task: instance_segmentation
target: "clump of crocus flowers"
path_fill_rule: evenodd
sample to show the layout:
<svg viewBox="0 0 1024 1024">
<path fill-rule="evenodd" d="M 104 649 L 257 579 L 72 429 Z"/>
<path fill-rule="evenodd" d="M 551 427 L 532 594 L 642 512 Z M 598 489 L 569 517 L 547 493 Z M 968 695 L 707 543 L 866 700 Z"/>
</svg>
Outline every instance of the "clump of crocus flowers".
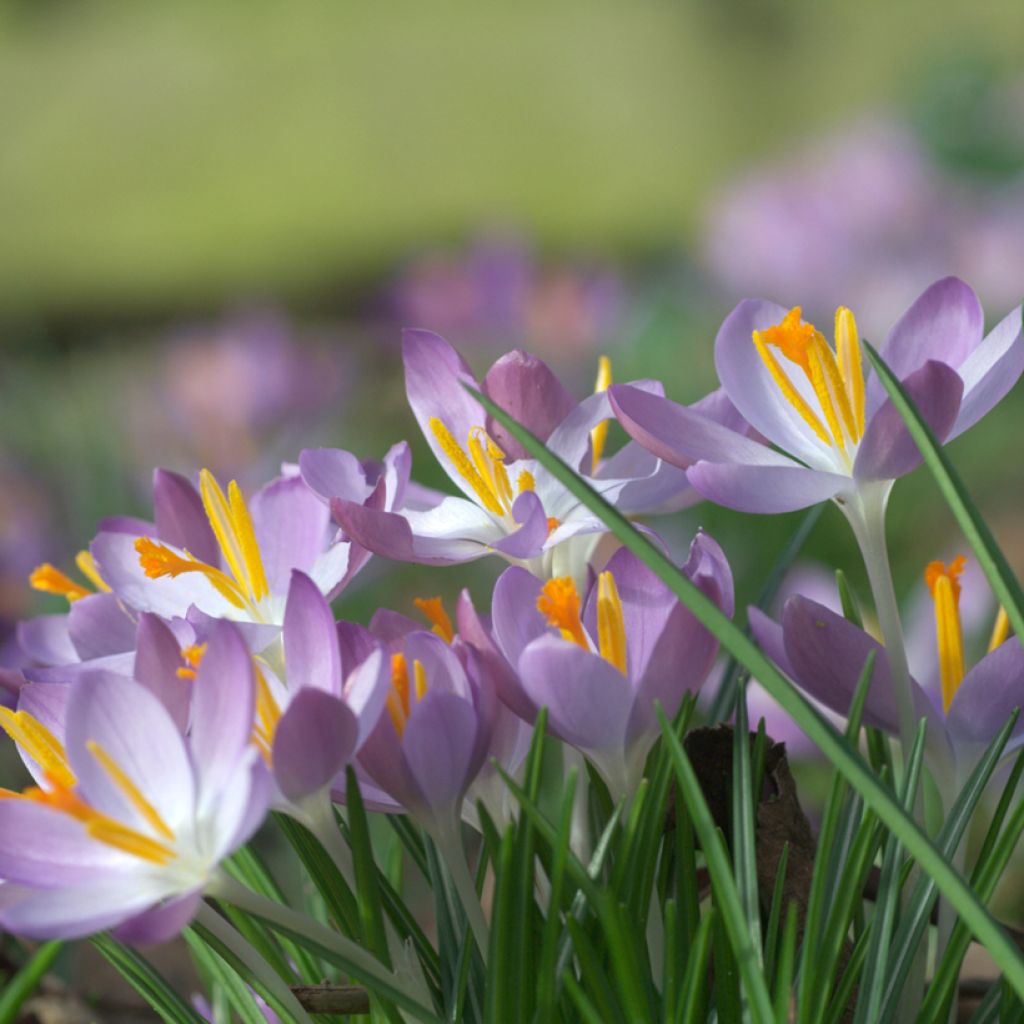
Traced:
<svg viewBox="0 0 1024 1024">
<path fill-rule="evenodd" d="M 933 758 L 951 757 L 964 767 L 1024 699 L 1024 653 L 1001 619 L 987 655 L 967 671 L 959 610 L 961 559 L 930 564 L 924 576 L 935 606 L 938 681 L 911 676 L 886 555 L 883 515 L 893 484 L 921 462 L 917 448 L 863 356 L 853 311 L 837 310 L 833 343 L 795 307 L 747 300 L 724 321 L 713 350 L 723 389 L 687 406 L 671 401 L 658 381 L 613 382 L 612 365 L 602 358 L 593 394 L 574 397 L 542 361 L 517 350 L 501 357 L 479 380 L 445 339 L 424 329 L 405 332 L 404 357 L 408 403 L 456 494 L 413 484 L 409 447 L 397 443 L 378 464 L 339 449 L 309 449 L 251 495 L 203 469 L 194 481 L 160 469 L 154 476 L 152 520 L 109 518 L 76 561 L 80 580 L 48 564 L 31 574 L 34 588 L 67 598 L 68 610 L 22 624 L 21 688 L 14 707 L 0 709 L 0 726 L 15 744 L 35 785 L 0 790 L 0 926 L 32 938 L 81 936 L 111 927 L 128 940 L 165 939 L 186 925 L 208 896 L 246 902 L 222 865 L 275 810 L 313 832 L 346 878 L 355 869 L 336 822 L 356 786 L 370 812 L 411 816 L 438 843 L 483 952 L 488 928 L 465 857 L 461 830 L 516 815 L 503 790 L 519 773 L 537 720 L 565 747 L 564 759 L 627 811 L 642 784 L 663 711 L 670 719 L 711 674 L 719 648 L 711 629 L 551 470 L 489 414 L 478 393 L 504 410 L 622 514 L 641 520 L 657 547 L 659 518 L 706 499 L 748 512 L 782 512 L 832 500 L 848 518 L 864 554 L 881 636 L 799 593 L 788 600 L 778 624 L 754 608 L 749 623 L 762 648 L 797 685 L 840 717 L 848 713 L 866 660 L 875 658 L 864 720 L 904 738 L 922 716 L 934 725 Z M 949 278 L 930 287 L 893 328 L 881 352 L 941 442 L 971 427 L 1008 392 L 1024 369 L 1020 309 L 985 336 L 979 303 L 965 284 Z M 462 594 L 451 613 L 433 593 L 412 597 L 364 622 L 337 621 L 330 604 L 374 557 L 436 566 L 440 591 L 466 561 L 490 558 L 500 569 L 486 604 Z M 732 573 L 723 547 L 702 530 L 693 539 L 680 571 L 725 617 L 734 615 Z M 629 440 L 610 451 L 608 425 L 617 417 Z M 392 955 L 391 983 L 415 987 Z M 595 841 L 583 821 L 574 841 L 581 852 Z"/>
</svg>

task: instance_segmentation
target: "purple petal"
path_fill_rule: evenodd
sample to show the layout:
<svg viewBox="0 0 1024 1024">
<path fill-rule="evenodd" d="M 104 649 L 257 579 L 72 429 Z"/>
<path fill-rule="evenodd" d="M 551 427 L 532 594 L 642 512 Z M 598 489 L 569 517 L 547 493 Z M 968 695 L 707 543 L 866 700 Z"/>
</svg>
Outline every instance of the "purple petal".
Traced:
<svg viewBox="0 0 1024 1024">
<path fill-rule="evenodd" d="M 761 466 L 699 462 L 688 470 L 689 482 L 707 499 L 723 506 L 750 513 L 782 513 L 804 508 L 832 498 L 851 487 L 850 477 L 802 467 L 794 463 L 784 466 Z"/>
<path fill-rule="evenodd" d="M 189 552 L 198 559 L 210 565 L 218 565 L 220 560 L 219 548 L 201 499 L 192 483 L 179 474 L 158 468 L 154 471 L 153 484 L 154 516 L 157 536 L 164 542 Z"/>
<path fill-rule="evenodd" d="M 542 581 L 521 567 L 513 566 L 504 571 L 495 585 L 492 601 L 492 619 L 494 632 L 499 648 L 512 665 L 517 665 L 523 651 L 532 641 L 549 632 L 544 617 L 537 608 L 537 601 L 541 593 Z"/>
<path fill-rule="evenodd" d="M 41 665 L 62 665 L 75 663 L 80 660 L 76 649 L 70 638 L 68 614 L 39 616 L 17 623 L 17 638 L 19 646 L 29 660 Z"/>
<path fill-rule="evenodd" d="M 192 693 L 192 685 L 190 681 L 177 675 L 182 663 L 181 650 L 177 639 L 169 627 L 159 618 L 148 613 L 139 615 L 133 676 L 160 700 L 181 732 L 184 733 L 188 725 Z"/>
<path fill-rule="evenodd" d="M 72 604 L 68 614 L 68 629 L 70 637 L 78 653 L 80 660 L 84 661 L 133 650 L 135 642 L 136 626 L 113 593 L 98 593 L 83 598 Z"/>
<path fill-rule="evenodd" d="M 345 621 L 339 621 L 336 626 L 341 654 L 341 662 L 343 669 L 343 676 L 346 677 L 375 651 L 379 649 L 380 643 L 371 631 L 362 625 Z"/>
<path fill-rule="evenodd" d="M 265 819 L 273 790 L 271 775 L 255 747 L 250 747 L 245 751 L 228 783 L 218 795 L 215 814 L 216 830 L 212 852 L 213 859 L 218 860 L 226 856 L 249 840 Z"/>
<path fill-rule="evenodd" d="M 965 676 L 951 703 L 947 716 L 947 726 L 955 744 L 985 746 L 992 740 L 1015 709 L 1024 709 L 1024 653 L 1018 639 L 1014 637 L 1006 641 L 979 661 Z M 1024 720 L 1019 720 L 1006 751 L 1013 751 L 1024 742 Z"/>
<path fill-rule="evenodd" d="M 114 930 L 113 935 L 119 941 L 135 945 L 146 945 L 166 942 L 177 936 L 188 924 L 194 916 L 202 899 L 202 892 L 197 890 L 170 900 L 129 919 Z"/>
<path fill-rule="evenodd" d="M 490 369 L 484 379 L 482 389 L 494 402 L 543 442 L 547 441 L 552 432 L 577 405 L 557 377 L 543 361 L 520 350 L 514 350 L 501 357 Z M 527 458 L 526 450 L 499 424 L 488 416 L 486 430 L 512 461 Z"/>
<path fill-rule="evenodd" d="M 243 751 L 248 747 L 253 724 L 255 681 L 252 658 L 238 630 L 231 623 L 221 622 L 213 629 L 193 686 L 193 699 L 191 747 L 200 782 L 202 805 L 221 788 L 235 770 Z"/>
<path fill-rule="evenodd" d="M 1024 332 L 1021 328 L 1022 312 L 1020 306 L 998 324 L 957 369 L 964 383 L 964 395 L 956 422 L 949 436 L 951 440 L 971 427 L 997 404 L 1017 382 L 1024 370 Z"/>
<path fill-rule="evenodd" d="M 330 514 L 327 507 L 299 476 L 286 476 L 272 482 L 253 495 L 249 506 L 266 576 L 272 592 L 281 593 L 287 590 L 293 568 L 309 572 L 328 543 L 330 531 Z"/>
<path fill-rule="evenodd" d="M 887 399 L 869 420 L 854 465 L 854 475 L 859 480 L 893 480 L 911 471 L 921 464 L 922 457 L 903 420 L 891 400 Z M 909 396 L 940 441 L 946 439 L 956 419 L 963 391 L 963 382 L 955 370 L 940 362 L 929 361 L 901 382 Z"/>
<path fill-rule="evenodd" d="M 777 304 L 756 300 L 744 300 L 727 317 L 718 333 L 715 344 L 715 364 L 724 389 L 741 416 L 755 429 L 772 443 L 805 460 L 820 454 L 820 441 L 795 408 L 784 396 L 754 345 L 752 335 L 755 330 L 762 331 L 781 322 L 788 311 Z M 780 361 L 791 383 L 813 409 L 817 407 L 817 400 L 806 374 L 783 356 Z"/>
<path fill-rule="evenodd" d="M 297 570 L 292 573 L 284 617 L 283 639 L 288 688 L 294 690 L 304 687 L 313 687 L 338 696 L 341 692 L 341 657 L 334 617 L 329 604 L 309 577 Z"/>
<path fill-rule="evenodd" d="M 148 832 L 152 829 L 89 747 L 94 740 L 149 801 L 171 829 L 194 814 L 195 786 L 192 766 L 181 734 L 162 704 L 149 691 L 132 680 L 98 671 L 86 674 L 73 687 L 67 711 L 66 745 L 69 763 L 80 784 L 85 799 L 98 810 Z"/>
<path fill-rule="evenodd" d="M 608 392 L 609 400 L 621 424 L 628 434 L 658 457 L 675 466 L 686 468 L 700 460 L 770 466 L 793 466 L 792 460 L 690 408 L 629 386 L 615 385 Z"/>
<path fill-rule="evenodd" d="M 301 451 L 299 462 L 302 478 L 308 487 L 323 500 L 327 502 L 336 497 L 362 502 L 368 497 L 372 488 L 368 485 L 363 467 L 355 455 L 340 449 L 318 448 Z"/>
<path fill-rule="evenodd" d="M 623 744 L 634 698 L 633 690 L 626 678 L 601 657 L 559 637 L 545 636 L 533 642 L 523 653 L 518 666 L 524 690 L 536 707 L 547 706 L 548 724 L 553 734 L 582 749 L 602 750 Z"/>
<path fill-rule="evenodd" d="M 688 559 L 682 570 L 729 618 L 734 614 L 734 592 L 732 572 L 726 556 L 718 543 L 708 534 L 699 529 L 690 547 Z"/>
<path fill-rule="evenodd" d="M 883 345 L 881 353 L 886 363 L 901 380 L 932 359 L 957 369 L 981 340 L 984 320 L 981 306 L 973 290 L 957 277 L 947 277 L 928 287 L 893 327 Z"/>
<path fill-rule="evenodd" d="M 358 733 L 356 744 L 357 750 L 374 729 L 384 709 L 391 683 L 390 665 L 382 650 L 376 648 L 349 673 L 344 685 L 344 700 L 358 720 Z"/>
<path fill-rule="evenodd" d="M 895 734 L 899 733 L 899 719 L 890 667 L 883 647 L 865 632 L 825 607 L 803 597 L 796 597 L 787 602 L 783 617 L 785 644 L 795 681 L 806 691 L 827 707 L 841 715 L 847 715 L 869 652 L 876 652 L 864 713 L 864 722 Z M 927 697 L 915 681 L 910 680 L 916 712 L 942 730 L 942 723 Z"/>
<path fill-rule="evenodd" d="M 755 640 L 769 658 L 788 676 L 795 677 L 795 673 L 786 651 L 783 627 L 759 608 L 750 605 L 748 609 L 748 622 Z"/>
<path fill-rule="evenodd" d="M 524 491 L 518 495 L 512 506 L 512 517 L 519 525 L 519 529 L 503 538 L 492 543 L 491 548 L 511 559 L 528 559 L 539 555 L 544 548 L 549 534 L 548 522 L 544 506 L 534 491 Z"/>
<path fill-rule="evenodd" d="M 341 699 L 319 689 L 305 688 L 296 694 L 278 723 L 273 744 L 272 759 L 274 775 L 282 792 L 287 799 L 296 802 L 327 786 L 351 759 L 355 751 L 358 729 L 356 717 Z"/>
</svg>

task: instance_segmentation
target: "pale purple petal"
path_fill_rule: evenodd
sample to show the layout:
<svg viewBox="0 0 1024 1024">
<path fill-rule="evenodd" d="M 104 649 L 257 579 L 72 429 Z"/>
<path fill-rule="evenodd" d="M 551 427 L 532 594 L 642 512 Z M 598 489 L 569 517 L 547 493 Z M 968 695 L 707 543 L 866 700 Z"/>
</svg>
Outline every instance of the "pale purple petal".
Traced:
<svg viewBox="0 0 1024 1024">
<path fill-rule="evenodd" d="M 723 506 L 751 513 L 782 513 L 804 508 L 832 498 L 851 487 L 850 477 L 797 466 L 794 462 L 785 466 L 763 466 L 698 462 L 687 471 L 691 483 L 705 498 Z"/>
<path fill-rule="evenodd" d="M 486 374 L 481 390 L 500 407 L 543 442 L 547 441 L 552 432 L 572 411 L 576 403 L 556 376 L 543 361 L 520 350 L 514 350 L 501 357 Z M 526 450 L 499 424 L 488 416 L 486 429 L 510 460 L 527 458 Z"/>
<path fill-rule="evenodd" d="M 380 645 L 379 641 L 370 630 L 360 624 L 344 621 L 339 621 L 336 626 L 341 654 L 341 660 L 343 671 L 343 677 L 347 678 L 353 671 L 355 667 L 363 662 L 375 651 L 379 649 Z"/>
<path fill-rule="evenodd" d="M 544 548 L 549 534 L 547 517 L 544 506 L 534 491 L 524 491 L 518 495 L 512 506 L 512 517 L 519 525 L 519 529 L 492 543 L 491 548 L 511 559 L 528 559 L 539 555 Z"/>
<path fill-rule="evenodd" d="M 205 805 L 235 770 L 240 757 L 249 744 L 254 715 L 255 679 L 252 658 L 238 630 L 231 623 L 223 622 L 214 627 L 194 682 L 191 745 L 201 789 L 201 804 Z"/>
<path fill-rule="evenodd" d="M 788 676 L 795 679 L 795 673 L 786 651 L 783 627 L 760 609 L 751 605 L 748 609 L 748 623 L 754 638 L 767 656 Z"/>
<path fill-rule="evenodd" d="M 292 574 L 284 617 L 283 639 L 288 688 L 293 691 L 302 687 L 312 687 L 340 696 L 342 679 L 341 668 L 341 657 L 334 616 L 328 603 L 312 580 L 302 572 L 295 570 Z"/>
<path fill-rule="evenodd" d="M 156 696 L 162 703 L 181 732 L 185 732 L 188 725 L 192 693 L 192 684 L 190 680 L 179 676 L 178 671 L 182 666 L 181 649 L 173 632 L 160 618 L 144 612 L 139 618 L 133 674 L 134 678 Z"/>
<path fill-rule="evenodd" d="M 355 751 L 358 729 L 356 717 L 341 699 L 318 689 L 304 688 L 294 696 L 280 720 L 275 731 L 272 754 L 274 776 L 284 796 L 290 801 L 298 801 L 327 786 L 351 759 Z"/>
<path fill-rule="evenodd" d="M 119 941 L 135 945 L 146 945 L 166 942 L 176 937 L 188 924 L 194 916 L 202 899 L 202 890 L 196 890 L 167 901 L 130 919 L 117 927 L 113 932 L 114 937 Z"/>
<path fill-rule="evenodd" d="M 158 468 L 154 471 L 153 484 L 154 517 L 157 535 L 161 541 L 187 551 L 201 561 L 215 566 L 219 564 L 220 554 L 218 545 L 198 492 L 191 482 L 179 474 Z"/>
<path fill-rule="evenodd" d="M 376 648 L 350 672 L 345 680 L 343 695 L 346 703 L 358 720 L 358 733 L 356 744 L 357 750 L 374 729 L 384 709 L 391 684 L 390 663 L 381 649 Z"/>
<path fill-rule="evenodd" d="M 598 750 L 623 745 L 635 694 L 629 682 L 620 672 L 598 655 L 556 636 L 544 636 L 533 642 L 522 654 L 518 666 L 524 690 L 536 707 L 547 706 L 548 724 L 553 733 L 574 746 Z"/>
<path fill-rule="evenodd" d="M 521 567 L 514 566 L 505 570 L 499 578 L 495 586 L 492 599 L 492 615 L 493 629 L 498 646 L 511 664 L 516 666 L 524 649 L 534 640 L 547 633 L 548 627 L 544 617 L 537 608 L 537 601 L 541 593 L 543 582 Z"/>
<path fill-rule="evenodd" d="M 892 480 L 910 472 L 922 463 L 922 457 L 902 418 L 891 399 L 887 399 L 868 421 L 853 468 L 854 476 L 859 480 Z M 963 382 L 955 370 L 940 362 L 929 361 L 905 378 L 902 383 L 909 396 L 940 442 L 946 439 L 956 419 L 963 391 Z"/>
<path fill-rule="evenodd" d="M 273 784 L 271 775 L 255 747 L 249 747 L 240 759 L 234 772 L 223 789 L 217 795 L 215 810 L 216 835 L 212 855 L 215 860 L 222 859 L 249 840 L 265 819 L 273 791 Z"/>
<path fill-rule="evenodd" d="M 41 665 L 62 665 L 75 663 L 80 660 L 76 649 L 70 638 L 68 614 L 38 616 L 17 623 L 17 638 L 19 646 L 29 660 Z"/>
<path fill-rule="evenodd" d="M 734 592 L 732 571 L 724 552 L 718 543 L 708 534 L 699 529 L 690 547 L 689 556 L 683 570 L 699 589 L 721 609 L 728 617 L 732 617 L 734 610 Z"/>
<path fill-rule="evenodd" d="M 160 701 L 136 681 L 98 671 L 86 674 L 74 685 L 67 710 L 66 744 L 69 763 L 81 787 L 84 799 L 98 810 L 148 832 L 151 828 L 89 747 L 94 740 L 147 799 L 172 831 L 195 812 L 195 781 L 192 766 L 181 733 Z"/>
<path fill-rule="evenodd" d="M 793 405 L 786 399 L 754 345 L 752 335 L 755 330 L 763 331 L 780 323 L 789 311 L 775 304 L 758 300 L 744 300 L 728 316 L 719 330 L 715 344 L 715 363 L 719 378 L 730 399 L 742 417 L 756 430 L 771 442 L 805 460 L 820 454 L 820 441 Z M 818 402 L 808 378 L 797 365 L 779 354 L 779 361 L 793 386 L 814 410 Z"/>
<path fill-rule="evenodd" d="M 1024 711 L 1024 651 L 1016 637 L 1012 637 L 980 660 L 965 676 L 951 703 L 947 716 L 947 726 L 954 744 L 979 747 L 989 744 L 1016 708 Z M 1007 752 L 1014 750 L 1024 742 L 1024 716 L 1018 722 L 1007 748 Z"/>
<path fill-rule="evenodd" d="M 136 626 L 113 593 L 96 593 L 74 602 L 68 611 L 68 629 L 70 637 L 78 653 L 80 660 L 85 661 L 132 650 L 135 643 Z"/>
<path fill-rule="evenodd" d="M 327 507 L 299 476 L 286 476 L 272 482 L 254 494 L 249 504 L 252 520 L 266 575 L 272 592 L 281 594 L 287 590 L 293 568 L 308 573 L 327 545 L 330 534 L 330 513 Z"/>
<path fill-rule="evenodd" d="M 1024 369 L 1024 332 L 1022 328 L 1022 312 L 1019 306 L 998 324 L 957 369 L 964 383 L 964 394 L 957 420 L 949 435 L 950 439 L 958 436 L 972 426 L 996 405 L 1018 381 Z"/>
<path fill-rule="evenodd" d="M 363 467 L 358 459 L 351 453 L 340 449 L 326 448 L 302 450 L 299 461 L 302 477 L 308 487 L 327 503 L 336 496 L 362 503 L 373 489 L 368 485 Z"/>
</svg>

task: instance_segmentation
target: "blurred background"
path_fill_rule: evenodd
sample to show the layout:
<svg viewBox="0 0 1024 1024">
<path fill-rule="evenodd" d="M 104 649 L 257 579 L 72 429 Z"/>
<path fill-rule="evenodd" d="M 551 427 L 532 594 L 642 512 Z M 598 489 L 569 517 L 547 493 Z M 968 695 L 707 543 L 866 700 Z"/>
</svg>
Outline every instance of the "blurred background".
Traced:
<svg viewBox="0 0 1024 1024">
<path fill-rule="evenodd" d="M 892 8 L 744 0 L 687 3 L 550 0 L 512 5 L 395 3 L 376 9 L 332 2 L 144 5 L 63 0 L 9 0 L 0 9 L 0 619 L 62 606 L 27 590 L 24 575 L 42 559 L 66 566 L 105 514 L 147 514 L 153 465 L 193 473 L 202 465 L 252 488 L 307 445 L 337 445 L 374 458 L 403 435 L 415 444 L 415 475 L 427 484 L 443 482 L 405 406 L 398 344 L 402 325 L 429 327 L 450 338 L 478 372 L 516 345 L 547 358 L 581 397 L 592 388 L 598 355 L 611 355 L 617 380 L 661 376 L 671 397 L 692 402 L 713 386 L 712 343 L 719 321 L 742 296 L 770 297 L 826 324 L 839 303 L 854 308 L 864 335 L 879 342 L 894 319 L 932 279 L 956 272 L 977 288 L 992 324 L 1020 301 L 1024 288 L 1024 14 L 1004 1 L 963 6 L 911 0 Z M 1014 396 L 955 450 L 974 493 L 1019 567 L 1024 566 L 1019 445 L 1024 403 Z M 909 591 L 928 560 L 963 546 L 929 483 L 921 473 L 897 490 L 892 515 L 898 586 Z M 765 517 L 752 530 L 741 516 L 704 505 L 664 528 L 681 539 L 702 523 L 719 536 L 738 572 L 741 599 L 751 599 L 799 517 Z M 403 592 L 456 592 L 467 580 L 483 594 L 498 567 L 440 573 L 374 565 L 341 609 L 357 616 Z M 847 530 L 829 509 L 810 540 L 810 555 L 859 576 Z"/>
<path fill-rule="evenodd" d="M 164 5 L 62 0 L 9 0 L 0 6 L 0 612 L 5 637 L 18 616 L 62 606 L 27 590 L 25 575 L 43 559 L 66 567 L 106 514 L 147 514 L 153 465 L 194 473 L 202 465 L 252 488 L 308 444 L 338 446 L 375 458 L 403 435 L 415 444 L 414 476 L 426 483 L 443 483 L 405 406 L 399 352 L 401 326 L 425 326 L 446 335 L 480 373 L 504 350 L 523 346 L 550 361 L 581 398 L 592 388 L 598 355 L 611 355 L 617 379 L 663 377 L 670 397 L 693 402 L 713 386 L 712 343 L 720 319 L 745 295 L 772 298 L 826 324 L 838 303 L 853 307 L 865 336 L 879 342 L 894 319 L 932 279 L 958 273 L 979 291 L 991 326 L 1024 295 L 1024 12 L 1006 1 L 811 4 L 786 0 L 544 0 L 506 4 L 340 4 L 332 0 Z M 953 449 L 959 466 L 1017 568 L 1024 569 L 1020 443 L 1024 403 L 1018 393 Z M 891 516 L 898 587 L 909 593 L 929 559 L 964 548 L 930 482 L 920 473 L 897 489 Z M 664 528 L 680 540 L 703 523 L 721 540 L 737 572 L 741 602 L 753 598 L 800 516 L 757 521 L 704 505 Z M 340 609 L 356 617 L 413 593 L 454 595 L 468 581 L 483 597 L 497 565 L 437 573 L 374 564 Z M 809 557 L 845 569 L 864 590 L 847 527 L 829 509 L 808 543 Z"/>
</svg>

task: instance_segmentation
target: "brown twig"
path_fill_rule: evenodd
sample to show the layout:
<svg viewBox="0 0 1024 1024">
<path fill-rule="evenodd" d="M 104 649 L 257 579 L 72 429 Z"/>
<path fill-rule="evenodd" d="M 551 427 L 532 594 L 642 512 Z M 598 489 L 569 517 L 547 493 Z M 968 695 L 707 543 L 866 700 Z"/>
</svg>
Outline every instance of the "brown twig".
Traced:
<svg viewBox="0 0 1024 1024">
<path fill-rule="evenodd" d="M 325 985 L 311 986 L 293 986 L 292 991 L 303 1008 L 312 1013 L 333 1014 L 339 1015 L 346 1014 L 354 1015 L 369 1014 L 370 1002 L 368 992 L 360 986 L 342 985 Z"/>
</svg>

